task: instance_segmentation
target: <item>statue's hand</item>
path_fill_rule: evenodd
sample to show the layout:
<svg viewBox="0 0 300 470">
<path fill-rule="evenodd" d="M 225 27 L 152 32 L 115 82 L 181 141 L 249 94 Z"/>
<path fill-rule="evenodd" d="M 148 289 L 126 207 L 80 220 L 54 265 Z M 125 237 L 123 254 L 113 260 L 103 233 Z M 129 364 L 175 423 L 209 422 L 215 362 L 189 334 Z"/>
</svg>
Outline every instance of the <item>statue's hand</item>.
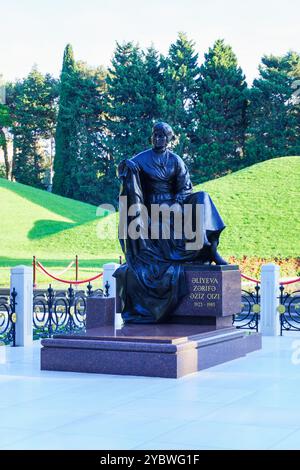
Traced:
<svg viewBox="0 0 300 470">
<path fill-rule="evenodd" d="M 131 159 L 127 159 L 125 163 L 126 163 L 127 167 L 132 170 L 132 171 L 136 173 L 137 172 L 139 168 L 137 164 L 132 160 Z"/>
<path fill-rule="evenodd" d="M 135 172 L 137 172 L 138 168 L 139 168 L 137 164 L 131 160 L 129 159 L 123 159 L 119 164 L 117 170 L 117 177 L 119 178 L 124 177 L 128 168 L 132 171 Z"/>
<path fill-rule="evenodd" d="M 183 205 L 184 201 L 186 196 L 183 194 L 179 194 L 181 193 L 178 194 L 175 196 L 175 200 L 178 204 Z"/>
</svg>

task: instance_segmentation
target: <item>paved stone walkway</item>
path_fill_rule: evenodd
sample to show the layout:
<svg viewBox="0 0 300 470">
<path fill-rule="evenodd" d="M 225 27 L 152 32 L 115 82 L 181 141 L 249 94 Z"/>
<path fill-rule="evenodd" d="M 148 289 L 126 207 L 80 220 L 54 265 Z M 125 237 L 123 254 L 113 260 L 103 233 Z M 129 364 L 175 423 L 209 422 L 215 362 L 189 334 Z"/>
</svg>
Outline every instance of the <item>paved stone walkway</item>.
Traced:
<svg viewBox="0 0 300 470">
<path fill-rule="evenodd" d="M 300 334 L 287 333 L 283 338 L 263 338 L 263 349 L 248 356 L 180 379 L 170 379 L 118 376 L 93 375 L 74 373 L 39 371 L 39 343 L 27 348 L 0 347 L 0 449 L 253 449 L 300 449 Z"/>
</svg>

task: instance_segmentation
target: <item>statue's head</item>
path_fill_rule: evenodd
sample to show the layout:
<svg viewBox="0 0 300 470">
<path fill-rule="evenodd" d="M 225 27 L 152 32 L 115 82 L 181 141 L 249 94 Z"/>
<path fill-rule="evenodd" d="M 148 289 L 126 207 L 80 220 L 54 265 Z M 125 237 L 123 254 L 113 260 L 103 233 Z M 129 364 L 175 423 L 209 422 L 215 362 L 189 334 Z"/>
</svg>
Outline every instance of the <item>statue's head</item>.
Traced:
<svg viewBox="0 0 300 470">
<path fill-rule="evenodd" d="M 174 133 L 170 125 L 164 122 L 158 122 L 156 123 L 155 123 L 152 129 L 152 135 L 151 139 L 153 148 L 157 151 L 160 152 L 164 151 L 167 147 L 167 146 L 174 138 Z"/>
</svg>

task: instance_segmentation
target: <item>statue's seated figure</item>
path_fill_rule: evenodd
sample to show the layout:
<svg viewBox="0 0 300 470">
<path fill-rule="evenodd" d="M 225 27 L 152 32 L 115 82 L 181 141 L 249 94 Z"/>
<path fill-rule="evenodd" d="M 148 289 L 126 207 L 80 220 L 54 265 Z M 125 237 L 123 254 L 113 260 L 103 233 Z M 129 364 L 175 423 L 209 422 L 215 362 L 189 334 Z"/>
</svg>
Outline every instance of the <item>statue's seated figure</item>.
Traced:
<svg viewBox="0 0 300 470">
<path fill-rule="evenodd" d="M 181 299 L 187 292 L 184 269 L 184 262 L 196 262 L 200 264 L 227 264 L 217 251 L 220 234 L 225 227 L 224 223 L 210 197 L 206 192 L 193 192 L 193 188 L 188 170 L 182 159 L 167 148 L 174 137 L 172 129 L 168 124 L 160 122 L 154 125 L 152 135 L 152 148 L 142 152 L 130 159 L 124 160 L 118 165 L 118 176 L 121 180 L 120 199 L 120 242 L 127 261 L 115 273 L 122 309 L 122 318 L 127 323 L 151 323 L 167 321 L 168 317 Z"/>
</svg>

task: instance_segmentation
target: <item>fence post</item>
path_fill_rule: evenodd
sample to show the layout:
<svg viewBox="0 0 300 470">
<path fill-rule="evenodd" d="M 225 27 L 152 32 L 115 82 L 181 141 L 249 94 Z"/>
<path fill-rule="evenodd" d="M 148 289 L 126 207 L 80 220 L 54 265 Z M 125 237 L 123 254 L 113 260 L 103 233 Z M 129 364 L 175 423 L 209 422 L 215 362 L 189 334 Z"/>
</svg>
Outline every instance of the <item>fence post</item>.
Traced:
<svg viewBox="0 0 300 470">
<path fill-rule="evenodd" d="M 36 256 L 33 256 L 33 288 L 36 288 Z"/>
<path fill-rule="evenodd" d="M 116 297 L 116 279 L 112 276 L 115 271 L 119 266 L 119 264 L 112 262 L 111 263 L 107 263 L 103 265 L 103 290 L 105 293 L 105 285 L 107 281 L 109 285 L 108 297 Z"/>
<path fill-rule="evenodd" d="M 105 285 L 107 281 L 109 285 L 109 296 L 107 297 L 114 297 L 115 299 L 115 327 L 119 327 L 121 324 L 121 317 L 120 313 L 116 311 L 117 307 L 116 288 L 116 279 L 112 276 L 116 269 L 120 267 L 120 265 L 112 262 L 113 263 L 107 263 L 103 265 L 103 290 L 105 293 Z"/>
<path fill-rule="evenodd" d="M 33 322 L 32 318 L 33 314 L 33 272 L 32 267 L 22 265 L 11 268 L 10 281 L 10 292 L 15 288 L 17 295 L 16 302 L 17 302 L 15 311 L 16 315 L 16 346 L 27 346 L 33 344 Z"/>
<path fill-rule="evenodd" d="M 277 310 L 279 303 L 279 281 L 280 269 L 278 265 L 271 263 L 263 265 L 261 271 L 261 315 L 260 330 L 263 336 L 280 336 L 280 324 L 279 313 Z"/>
<path fill-rule="evenodd" d="M 75 260 L 75 280 L 78 281 L 79 267 L 78 255 L 76 255 Z"/>
</svg>

